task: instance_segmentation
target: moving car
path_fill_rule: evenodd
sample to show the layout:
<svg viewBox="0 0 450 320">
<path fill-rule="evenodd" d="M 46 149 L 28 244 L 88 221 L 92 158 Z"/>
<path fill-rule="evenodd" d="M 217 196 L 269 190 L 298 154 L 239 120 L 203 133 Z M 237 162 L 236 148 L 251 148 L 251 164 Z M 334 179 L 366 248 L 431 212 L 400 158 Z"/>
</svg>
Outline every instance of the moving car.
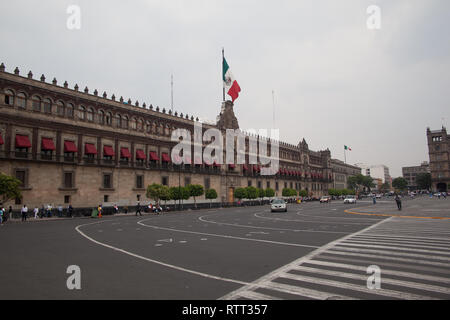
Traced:
<svg viewBox="0 0 450 320">
<path fill-rule="evenodd" d="M 287 206 L 286 202 L 282 199 L 274 199 L 271 204 L 271 212 L 278 211 L 288 212 L 287 211 Z"/>
<path fill-rule="evenodd" d="M 345 199 L 344 200 L 344 204 L 348 204 L 346 203 L 352 204 L 356 204 L 356 197 L 353 195 L 347 195 Z"/>
<path fill-rule="evenodd" d="M 329 196 L 322 196 L 320 199 L 320 203 L 326 203 L 324 202 L 329 203 L 331 202 L 331 197 Z"/>
</svg>

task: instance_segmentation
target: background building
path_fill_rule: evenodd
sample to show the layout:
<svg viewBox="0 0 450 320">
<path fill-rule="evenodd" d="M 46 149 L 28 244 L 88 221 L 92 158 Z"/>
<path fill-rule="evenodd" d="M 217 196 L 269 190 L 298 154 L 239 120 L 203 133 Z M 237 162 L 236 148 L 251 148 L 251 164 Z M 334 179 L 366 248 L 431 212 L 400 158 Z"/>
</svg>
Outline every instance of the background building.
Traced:
<svg viewBox="0 0 450 320">
<path fill-rule="evenodd" d="M 442 126 L 441 130 L 437 130 L 433 131 L 427 128 L 427 135 L 429 158 L 432 186 L 432 190 L 437 191 L 448 191 L 450 180 L 450 160 L 449 156 L 450 148 L 450 137 L 447 133 L 446 128 Z"/>
<path fill-rule="evenodd" d="M 403 178 L 407 180 L 408 184 L 408 189 L 411 190 L 415 190 L 418 188 L 416 180 L 418 174 L 425 173 L 430 173 L 430 167 L 428 162 L 426 161 L 425 161 L 419 166 L 402 167 L 402 172 Z"/>
<path fill-rule="evenodd" d="M 361 163 L 355 164 L 355 165 L 361 168 L 361 174 L 362 174 L 366 176 L 370 176 L 373 178 L 381 179 L 383 184 L 387 182 L 391 184 L 391 178 L 389 173 L 389 169 L 387 166 L 383 165 L 369 165 Z"/>
<path fill-rule="evenodd" d="M 357 174 L 361 173 L 361 168 L 356 166 L 347 164 L 340 160 L 336 159 L 331 159 L 331 165 L 333 173 L 333 189 L 343 189 L 347 188 L 347 181 L 348 177 L 357 175 Z"/>
</svg>

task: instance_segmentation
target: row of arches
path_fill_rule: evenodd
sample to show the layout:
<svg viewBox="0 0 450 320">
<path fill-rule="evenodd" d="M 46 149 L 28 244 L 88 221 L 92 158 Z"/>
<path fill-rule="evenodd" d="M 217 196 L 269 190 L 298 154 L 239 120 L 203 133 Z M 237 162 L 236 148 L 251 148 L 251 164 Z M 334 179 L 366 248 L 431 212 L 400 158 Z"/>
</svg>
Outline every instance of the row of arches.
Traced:
<svg viewBox="0 0 450 320">
<path fill-rule="evenodd" d="M 31 110 L 35 112 L 42 112 L 48 114 L 52 114 L 80 121 L 90 122 L 115 128 L 125 129 L 165 136 L 170 136 L 175 127 L 163 121 L 155 121 L 145 120 L 142 118 L 119 113 L 114 113 L 104 109 L 99 109 L 89 106 L 82 105 L 76 106 L 76 104 L 71 102 L 66 102 L 60 99 L 54 101 L 47 97 L 42 97 L 36 94 L 29 95 L 22 91 L 15 92 L 11 88 L 4 90 L 4 104 L 24 110 Z"/>
</svg>

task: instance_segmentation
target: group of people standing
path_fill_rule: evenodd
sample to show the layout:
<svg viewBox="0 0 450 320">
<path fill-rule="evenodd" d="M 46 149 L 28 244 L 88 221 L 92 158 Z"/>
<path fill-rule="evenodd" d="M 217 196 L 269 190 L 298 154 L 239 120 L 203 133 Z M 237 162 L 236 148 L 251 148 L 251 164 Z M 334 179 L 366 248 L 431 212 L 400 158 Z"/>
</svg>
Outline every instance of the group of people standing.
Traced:
<svg viewBox="0 0 450 320">
<path fill-rule="evenodd" d="M 34 219 L 42 218 L 46 217 L 48 218 L 52 217 L 52 214 L 53 208 L 51 204 L 49 204 L 46 206 L 42 205 L 40 209 L 37 206 L 33 209 Z M 21 208 L 21 214 L 22 222 L 25 222 L 27 219 L 29 210 L 26 204 Z M 71 204 L 70 203 L 66 209 L 67 217 L 73 217 L 73 214 L 74 210 Z M 57 208 L 57 213 L 56 213 L 58 217 L 63 217 L 64 213 L 64 210 L 61 204 Z M 10 213 L 12 213 L 12 207 L 10 207 Z"/>
<path fill-rule="evenodd" d="M 3 225 L 4 221 L 5 222 L 11 217 L 12 213 L 12 206 L 9 207 L 8 212 L 1 204 L 0 207 L 0 225 Z"/>
</svg>

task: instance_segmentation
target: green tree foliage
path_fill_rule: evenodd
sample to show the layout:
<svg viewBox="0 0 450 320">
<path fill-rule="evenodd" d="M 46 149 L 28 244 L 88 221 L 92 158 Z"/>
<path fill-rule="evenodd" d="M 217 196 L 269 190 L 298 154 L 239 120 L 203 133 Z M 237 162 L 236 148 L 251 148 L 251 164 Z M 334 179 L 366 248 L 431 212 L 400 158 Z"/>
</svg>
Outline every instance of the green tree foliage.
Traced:
<svg viewBox="0 0 450 320">
<path fill-rule="evenodd" d="M 234 197 L 237 199 L 241 200 L 247 198 L 247 192 L 246 188 L 236 188 L 234 191 Z"/>
<path fill-rule="evenodd" d="M 163 197 L 166 195 L 167 189 L 162 187 L 166 187 L 160 184 L 153 183 L 153 184 L 148 186 L 147 189 L 146 194 L 147 198 L 153 199 L 154 200 L 157 205 L 161 199 L 161 197 Z"/>
<path fill-rule="evenodd" d="M 365 176 L 361 174 L 357 174 L 356 176 L 352 176 L 347 179 L 347 187 L 356 191 L 358 191 L 364 189 L 364 188 L 369 191 L 376 186 L 373 182 L 373 178 L 369 176 Z"/>
<path fill-rule="evenodd" d="M 169 187 L 164 185 L 163 184 L 160 190 L 160 200 L 164 201 L 166 206 L 167 202 L 167 201 L 171 200 L 171 196 Z"/>
<path fill-rule="evenodd" d="M 259 193 L 258 189 L 252 186 L 248 186 L 250 187 L 246 187 L 247 198 L 250 199 L 256 199 L 258 197 Z"/>
<path fill-rule="evenodd" d="M 390 186 L 389 182 L 386 182 L 382 184 L 380 190 L 381 192 L 385 193 L 389 191 L 390 190 Z"/>
<path fill-rule="evenodd" d="M 215 189 L 207 189 L 205 193 L 205 198 L 210 200 L 210 206 L 211 208 L 212 200 L 213 200 L 217 198 L 218 197 L 217 193 Z"/>
<path fill-rule="evenodd" d="M 282 196 L 284 197 L 288 197 L 297 196 L 297 191 L 295 189 L 289 188 L 284 188 L 282 191 Z"/>
<path fill-rule="evenodd" d="M 197 208 L 196 199 L 196 197 L 201 196 L 204 194 L 204 189 L 202 185 L 191 185 L 193 184 L 187 186 L 187 187 L 189 191 L 190 197 L 191 195 L 194 199 L 195 208 Z"/>
<path fill-rule="evenodd" d="M 428 190 L 431 188 L 431 174 L 429 173 L 418 173 L 416 177 L 416 182 L 419 188 L 419 189 Z"/>
<path fill-rule="evenodd" d="M 267 188 L 265 191 L 265 196 L 269 198 L 271 198 L 275 196 L 275 191 L 271 188 Z"/>
<path fill-rule="evenodd" d="M 22 198 L 20 187 L 21 183 L 21 181 L 13 177 L 0 173 L 0 202 L 4 203 L 12 199 L 18 199 Z"/>
<path fill-rule="evenodd" d="M 299 196 L 303 197 L 307 197 L 308 195 L 308 191 L 306 190 L 300 190 L 299 192 Z"/>
<path fill-rule="evenodd" d="M 258 197 L 262 199 L 263 198 L 265 197 L 265 193 L 264 189 L 260 188 L 258 190 Z"/>
<path fill-rule="evenodd" d="M 395 178 L 392 182 L 393 187 L 399 190 L 403 191 L 403 190 L 407 189 L 407 180 L 402 177 L 397 177 L 399 178 Z"/>
</svg>

